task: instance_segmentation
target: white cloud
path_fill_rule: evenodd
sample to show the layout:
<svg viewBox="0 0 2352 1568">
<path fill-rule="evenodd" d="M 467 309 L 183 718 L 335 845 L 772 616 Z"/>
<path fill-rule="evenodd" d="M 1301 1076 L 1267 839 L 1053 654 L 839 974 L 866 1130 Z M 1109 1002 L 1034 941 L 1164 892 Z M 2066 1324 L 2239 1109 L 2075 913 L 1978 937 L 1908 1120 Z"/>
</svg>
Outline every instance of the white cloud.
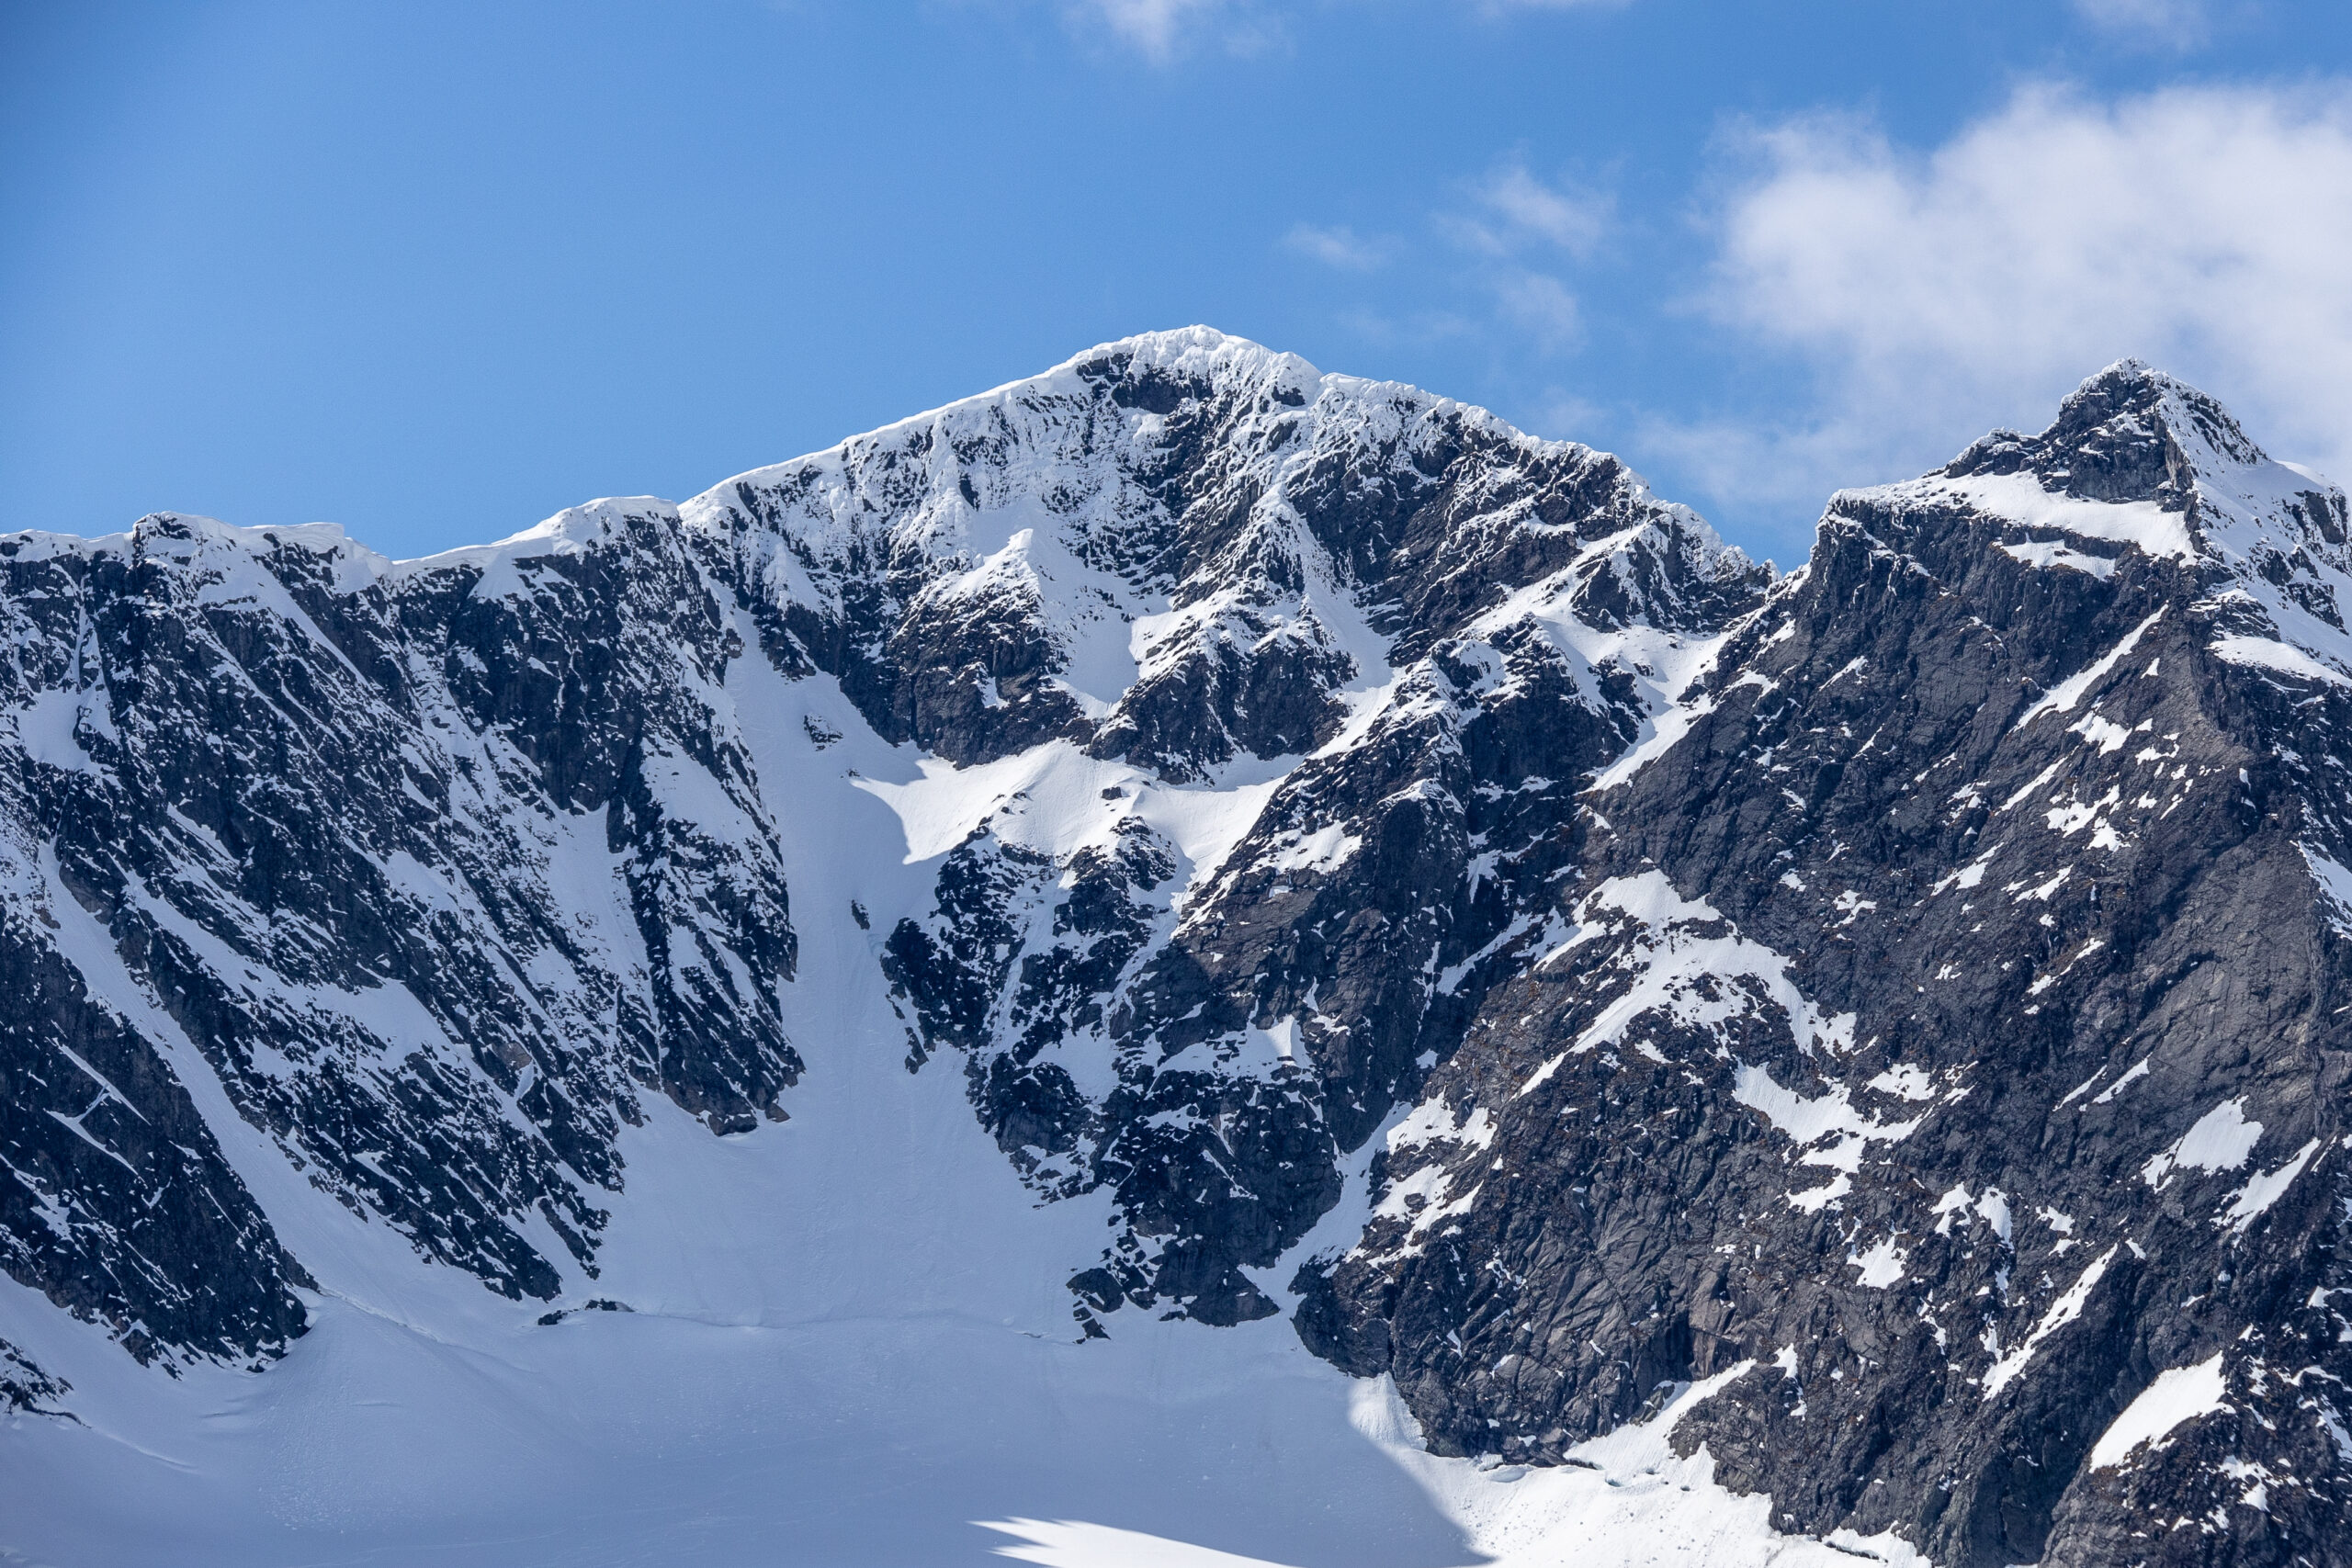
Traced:
<svg viewBox="0 0 2352 1568">
<path fill-rule="evenodd" d="M 1477 278 L 1493 299 L 1496 316 L 1521 342 L 1544 355 L 1569 351 L 1583 342 L 1581 310 L 1574 291 L 1549 268 L 1562 256 L 1576 260 L 1589 259 L 1608 234 L 1614 220 L 1613 197 L 1545 182 L 1516 160 L 1506 162 L 1469 187 L 1470 211 L 1436 214 L 1438 227 L 1464 248 L 1482 257 Z"/>
<path fill-rule="evenodd" d="M 1581 314 L 1576 297 L 1557 277 L 1535 272 L 1510 272 L 1495 280 L 1495 291 L 1504 317 L 1531 335 L 1541 349 L 1555 352 L 1575 346 L 1581 339 Z"/>
<path fill-rule="evenodd" d="M 1176 60 L 1201 34 L 1214 30 L 1227 51 L 1248 54 L 1279 44 L 1282 38 L 1281 18 L 1269 0 L 1065 0 L 1066 8 L 1072 17 L 1105 27 L 1114 36 L 1158 64 Z M 1456 6 L 1491 19 L 1532 11 L 1611 10 L 1622 8 L 1632 0 L 1449 0 Z M 2134 0 L 2086 0 L 2089 3 L 2125 4 Z"/>
<path fill-rule="evenodd" d="M 2150 40 L 2187 49 L 2204 39 L 2209 20 L 2206 0 L 2072 0 L 2074 11 L 2094 25 L 2112 32 L 2139 35 Z"/>
<path fill-rule="evenodd" d="M 1380 265 L 1387 257 L 1390 244 L 1384 239 L 1361 237 L 1347 226 L 1320 227 L 1299 222 L 1283 238 L 1284 247 L 1342 270 L 1369 271 Z"/>
<path fill-rule="evenodd" d="M 1546 184 L 1518 162 L 1503 164 L 1475 188 L 1479 215 L 1459 222 L 1458 233 L 1476 247 L 1498 255 L 1512 254 L 1532 243 L 1547 243 L 1579 258 L 1589 256 L 1607 233 L 1614 216 L 1613 197 Z"/>
<path fill-rule="evenodd" d="M 2335 83 L 2313 89 L 2179 88 L 2102 105 L 2052 87 L 2030 89 L 1925 156 L 1904 152 L 1865 124 L 1815 118 L 1751 132 L 1758 169 L 1723 208 L 1716 280 L 1705 309 L 1756 341 L 1804 355 L 1818 375 L 1819 400 L 1807 417 L 1767 439 L 1702 425 L 1655 426 L 1650 444 L 1713 466 L 1717 499 L 1781 501 L 1939 463 L 1996 421 L 2038 429 L 2075 381 L 2124 355 L 2140 355 L 2221 396 L 2275 453 L 2352 478 L 2352 96 Z"/>
<path fill-rule="evenodd" d="M 1483 15 L 1496 17 L 1528 11 L 1611 10 L 1623 8 L 1631 0 L 1472 0 L 1476 9 Z"/>
<path fill-rule="evenodd" d="M 1214 20 L 1227 20 L 1236 8 L 1224 0 L 1083 0 L 1072 8 L 1077 14 L 1097 19 L 1117 38 L 1156 62 L 1166 62 L 1177 54 L 1192 28 Z"/>
</svg>

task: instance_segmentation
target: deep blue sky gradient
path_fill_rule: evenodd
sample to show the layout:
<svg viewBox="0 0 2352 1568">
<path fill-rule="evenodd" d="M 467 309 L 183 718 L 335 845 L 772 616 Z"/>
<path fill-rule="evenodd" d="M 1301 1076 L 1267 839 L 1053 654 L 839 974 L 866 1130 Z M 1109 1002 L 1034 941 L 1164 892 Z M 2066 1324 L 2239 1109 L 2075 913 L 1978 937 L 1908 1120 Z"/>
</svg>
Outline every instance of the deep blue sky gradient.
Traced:
<svg viewBox="0 0 2352 1568">
<path fill-rule="evenodd" d="M 1201 321 L 1303 354 L 1325 368 L 1398 378 L 1484 403 L 1530 428 L 1623 450 L 1669 496 L 1692 493 L 1637 442 L 1641 415 L 1766 417 L 1805 398 L 1805 367 L 1742 341 L 1690 305 L 1706 279 L 1709 193 L 1737 175 L 1736 128 L 1812 110 L 1873 116 L 1900 143 L 1928 147 L 2035 79 L 2118 94 L 2171 82 L 2314 79 L 2352 62 L 2352 6 L 2248 0 L 2188 52 L 2117 39 L 2052 0 L 1636 1 L 1619 9 L 1481 11 L 1464 0 L 1305 0 L 1270 9 L 1276 36 L 1238 54 L 1213 29 L 1156 61 L 1048 0 L 679 0 L 668 5 L 0 2 L 0 526 L 107 533 L 164 507 L 257 525 L 327 518 L 396 556 L 493 538 L 594 494 L 690 494 L 725 477 L 1045 367 L 1101 339 Z M 1477 181 L 1516 159 L 1545 179 L 1614 194 L 1616 223 L 1589 256 L 1550 259 L 1581 300 L 1582 337 L 1548 342 L 1496 313 L 1479 254 L 1448 236 Z M 1283 243 L 1302 222 L 1382 237 L 1385 265 L 1335 269 Z M 1714 515 L 1732 537 L 1790 560 L 1809 514 Z"/>
</svg>

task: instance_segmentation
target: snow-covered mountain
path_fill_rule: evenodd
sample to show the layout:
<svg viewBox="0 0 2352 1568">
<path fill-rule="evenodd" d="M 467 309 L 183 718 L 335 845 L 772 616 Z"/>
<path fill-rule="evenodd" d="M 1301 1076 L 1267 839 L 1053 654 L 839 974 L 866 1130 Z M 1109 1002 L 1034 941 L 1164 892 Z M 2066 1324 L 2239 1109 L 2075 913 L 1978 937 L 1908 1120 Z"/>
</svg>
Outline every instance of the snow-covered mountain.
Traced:
<svg viewBox="0 0 2352 1568">
<path fill-rule="evenodd" d="M 161 514 L 114 538 L 0 537 L 11 664 L 0 680 L 1 1017 L 0 1561 L 209 1562 L 981 1561 L 994 1540 L 1032 1562 L 1462 1562 L 1876 1556 L 1953 1564 L 2346 1562 L 2344 1059 L 2352 915 L 2347 512 L 2340 491 L 2267 457 L 2210 399 L 2132 362 L 2087 381 L 2040 437 L 1998 432 L 1925 479 L 1834 497 L 1807 566 L 1776 578 L 1600 452 L 1529 438 L 1478 410 L 1196 330 L 1146 336 L 691 499 L 598 501 L 497 545 L 392 563 L 323 526 L 255 531 Z"/>
</svg>

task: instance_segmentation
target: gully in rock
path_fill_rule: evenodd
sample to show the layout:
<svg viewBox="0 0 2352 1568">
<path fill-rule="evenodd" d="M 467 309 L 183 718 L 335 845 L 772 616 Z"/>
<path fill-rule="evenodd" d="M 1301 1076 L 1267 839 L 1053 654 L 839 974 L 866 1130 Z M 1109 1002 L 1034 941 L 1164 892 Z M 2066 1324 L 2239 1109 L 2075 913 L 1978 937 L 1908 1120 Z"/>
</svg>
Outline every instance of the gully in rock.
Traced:
<svg viewBox="0 0 2352 1568">
<path fill-rule="evenodd" d="M 2352 551 L 2344 493 L 2270 459 L 2211 399 L 2133 361 L 2086 380 L 2038 436 L 1998 431 L 1923 479 L 1832 497 L 1803 568 L 1755 564 L 1603 452 L 1526 436 L 1480 410 L 1195 328 L 1107 344 L 1041 376 L 671 502 L 602 500 L 496 545 L 394 563 L 323 527 L 252 530 L 159 514 L 112 538 L 0 537 L 0 601 L 13 645 L 1 744 L 0 1262 L 39 1312 L 86 1325 L 157 1377 L 222 1364 L 279 1378 L 345 1259 L 308 1193 L 542 1336 L 683 1307 L 598 1285 L 669 1118 L 695 1119 L 696 1158 L 768 1139 L 817 1082 L 802 953 L 852 955 L 910 1106 L 945 1076 L 1042 1226 L 1083 1211 L 1102 1228 L 1043 1280 L 1069 1340 L 1277 1330 L 1351 1375 L 1388 1382 L 1428 1450 L 1498 1466 L 1589 1466 L 1596 1438 L 1638 1429 L 1768 1506 L 1772 1527 L 1957 1565 L 2349 1562 L 2345 1083 L 2352 1040 Z M 0 1400 L 69 1416 L 84 1394 L 2 1317 Z M 855 807 L 905 844 L 819 841 Z M 808 897 L 791 867 L 857 861 Z"/>
</svg>

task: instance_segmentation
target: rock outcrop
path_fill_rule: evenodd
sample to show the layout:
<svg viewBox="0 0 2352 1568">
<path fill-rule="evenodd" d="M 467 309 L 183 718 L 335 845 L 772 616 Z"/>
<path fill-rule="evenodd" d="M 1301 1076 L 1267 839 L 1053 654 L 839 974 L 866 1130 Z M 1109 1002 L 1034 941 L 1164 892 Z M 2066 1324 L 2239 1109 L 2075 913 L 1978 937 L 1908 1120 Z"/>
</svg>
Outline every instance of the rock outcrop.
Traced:
<svg viewBox="0 0 2352 1568">
<path fill-rule="evenodd" d="M 1312 1350 L 1396 1389 L 1439 1451 L 1541 1465 L 1713 1378 L 1673 1434 L 1792 1532 L 1894 1532 L 1945 1564 L 2347 1562 L 2346 1077 L 2352 1007 L 2352 549 L 2343 493 L 2267 457 L 2214 402 L 2134 362 L 2086 381 L 2040 436 L 1997 432 L 1923 479 L 1834 497 L 1807 565 L 1777 577 L 1601 452 L 1524 436 L 1481 411 L 1194 329 L 1102 346 L 1047 374 L 671 503 L 601 501 L 501 544 L 395 564 L 323 527 L 252 531 L 162 514 L 113 539 L 0 538 L 0 603 L 15 659 L 0 676 L 0 1267 L 149 1362 L 268 1365 L 303 1332 L 311 1275 L 253 1193 L 271 1161 L 504 1296 L 548 1301 L 596 1274 L 606 1207 L 629 1179 L 622 1133 L 662 1096 L 728 1137 L 789 1116 L 803 1064 L 785 1027 L 798 922 L 866 925 L 904 1024 L 908 1072 L 960 1074 L 978 1123 L 1043 1203 L 1108 1196 L 1105 1247 L 1069 1280 L 1075 1334 L 1114 1335 L 1137 1312 L 1227 1325 L 1290 1311 Z M 897 808 L 926 892 L 899 910 L 794 908 L 779 848 L 808 828 L 746 744 L 746 671 L 838 686 L 843 720 L 921 763 L 866 788 Z M 0 1341 L 0 1399 L 70 1410 L 72 1389 Z M 788 742 L 821 754 L 843 737 L 809 718 Z"/>
</svg>

